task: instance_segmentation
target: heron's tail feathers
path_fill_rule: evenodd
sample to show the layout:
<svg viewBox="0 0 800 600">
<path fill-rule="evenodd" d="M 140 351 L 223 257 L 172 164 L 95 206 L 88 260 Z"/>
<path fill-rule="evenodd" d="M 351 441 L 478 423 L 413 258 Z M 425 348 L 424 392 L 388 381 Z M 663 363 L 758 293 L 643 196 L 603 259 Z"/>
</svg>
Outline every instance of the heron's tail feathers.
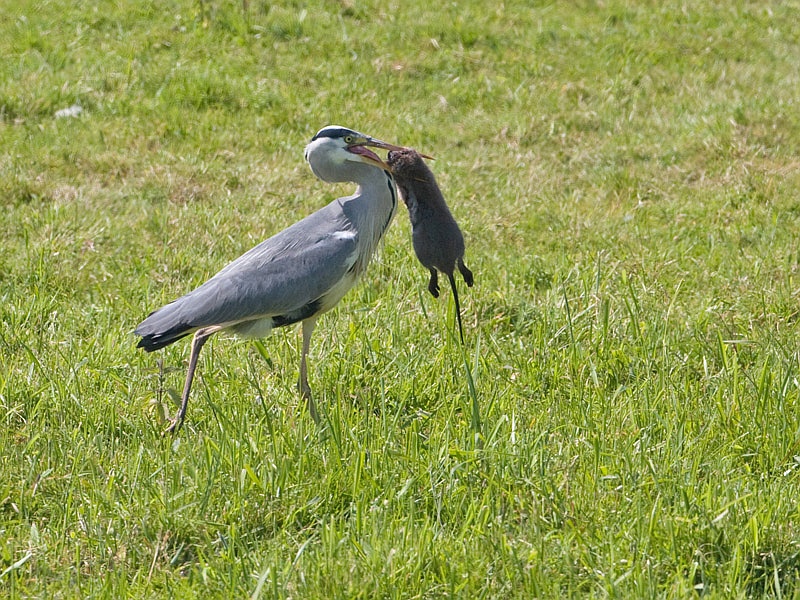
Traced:
<svg viewBox="0 0 800 600">
<path fill-rule="evenodd" d="M 138 348 L 142 348 L 149 353 L 163 348 L 191 334 L 194 329 L 184 329 L 180 331 L 170 331 L 163 333 L 142 334 L 138 328 L 135 333 L 142 336 L 137 345 Z"/>
<path fill-rule="evenodd" d="M 134 333 L 142 337 L 136 346 L 150 352 L 161 349 L 193 333 L 198 328 L 181 321 L 175 321 L 174 316 L 168 308 L 172 305 L 168 305 L 155 311 L 139 324 Z"/>
</svg>

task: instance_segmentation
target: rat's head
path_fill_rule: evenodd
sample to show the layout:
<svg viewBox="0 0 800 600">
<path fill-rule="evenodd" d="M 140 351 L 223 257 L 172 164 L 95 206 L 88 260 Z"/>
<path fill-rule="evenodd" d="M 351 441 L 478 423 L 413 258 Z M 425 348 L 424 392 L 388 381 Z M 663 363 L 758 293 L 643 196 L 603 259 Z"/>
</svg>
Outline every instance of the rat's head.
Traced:
<svg viewBox="0 0 800 600">
<path fill-rule="evenodd" d="M 388 153 L 387 162 L 396 181 L 400 184 L 413 179 L 414 180 L 423 181 L 429 177 L 430 171 L 424 161 L 424 156 L 412 149 L 408 148 L 404 148 L 399 150 L 393 150 Z"/>
</svg>

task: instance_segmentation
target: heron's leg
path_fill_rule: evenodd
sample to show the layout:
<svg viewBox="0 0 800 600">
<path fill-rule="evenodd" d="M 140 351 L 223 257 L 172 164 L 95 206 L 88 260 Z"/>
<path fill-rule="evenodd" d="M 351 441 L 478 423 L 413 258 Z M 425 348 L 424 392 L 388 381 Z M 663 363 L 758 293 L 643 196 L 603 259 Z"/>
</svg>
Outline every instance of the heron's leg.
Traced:
<svg viewBox="0 0 800 600">
<path fill-rule="evenodd" d="M 474 279 L 473 274 L 466 266 L 463 261 L 460 257 L 458 260 L 458 268 L 462 275 L 466 283 L 469 287 L 473 287 Z"/>
<path fill-rule="evenodd" d="M 431 277 L 428 288 L 433 297 L 438 298 L 439 296 L 438 273 L 435 268 L 430 268 Z"/>
<path fill-rule="evenodd" d="M 213 326 L 199 329 L 195 334 L 192 341 L 190 359 L 180 407 L 172 421 L 166 432 L 175 433 L 179 430 L 183 423 L 187 409 L 189 396 L 200 351 L 205 343 L 212 334 L 219 330 L 219 327 Z"/>
<path fill-rule="evenodd" d="M 310 414 L 315 423 L 319 425 L 320 421 L 308 382 L 307 371 L 307 358 L 310 347 L 310 340 L 316 324 L 316 316 L 302 321 L 302 327 L 303 339 L 302 346 L 300 370 L 298 385 L 301 395 L 307 402 Z"/>
</svg>

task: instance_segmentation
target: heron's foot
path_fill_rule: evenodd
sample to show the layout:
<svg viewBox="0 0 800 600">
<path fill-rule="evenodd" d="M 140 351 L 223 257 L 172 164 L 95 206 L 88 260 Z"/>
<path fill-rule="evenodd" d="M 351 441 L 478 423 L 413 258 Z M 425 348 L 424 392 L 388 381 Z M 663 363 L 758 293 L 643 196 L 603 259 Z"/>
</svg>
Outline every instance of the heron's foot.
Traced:
<svg viewBox="0 0 800 600">
<path fill-rule="evenodd" d="M 163 435 L 170 434 L 174 435 L 178 432 L 182 425 L 184 420 L 182 415 L 178 414 L 174 418 L 170 420 L 170 425 L 164 430 Z"/>
<path fill-rule="evenodd" d="M 310 396 L 307 399 L 307 401 L 309 412 L 313 420 L 318 427 L 321 423 L 316 407 L 315 403 Z"/>
<path fill-rule="evenodd" d="M 186 413 L 187 406 L 187 402 L 182 402 L 181 405 L 173 418 L 169 422 L 169 426 L 164 430 L 163 435 L 171 434 L 174 435 L 178 433 L 184 422 Z"/>
<path fill-rule="evenodd" d="M 307 382 L 302 381 L 298 381 L 298 389 L 302 398 L 306 401 L 309 412 L 316 425 L 320 426 L 320 419 L 312 396 L 310 387 Z"/>
</svg>

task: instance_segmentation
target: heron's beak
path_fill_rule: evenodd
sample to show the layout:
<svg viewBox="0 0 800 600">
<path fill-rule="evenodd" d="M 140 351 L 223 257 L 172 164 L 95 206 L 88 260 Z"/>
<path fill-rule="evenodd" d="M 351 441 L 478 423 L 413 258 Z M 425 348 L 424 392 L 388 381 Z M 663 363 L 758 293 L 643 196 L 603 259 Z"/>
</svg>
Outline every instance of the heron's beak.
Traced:
<svg viewBox="0 0 800 600">
<path fill-rule="evenodd" d="M 347 149 L 350 153 L 358 155 L 361 161 L 362 162 L 376 166 L 381 169 L 388 171 L 390 171 L 390 168 L 380 157 L 367 147 L 367 144 L 363 143 L 356 143 L 348 146 Z"/>
<path fill-rule="evenodd" d="M 408 148 L 392 144 L 367 136 L 358 143 L 361 145 L 369 146 L 386 150 L 391 151 L 407 150 Z M 434 160 L 434 157 L 425 154 L 419 153 L 421 157 L 430 160 Z"/>
</svg>

